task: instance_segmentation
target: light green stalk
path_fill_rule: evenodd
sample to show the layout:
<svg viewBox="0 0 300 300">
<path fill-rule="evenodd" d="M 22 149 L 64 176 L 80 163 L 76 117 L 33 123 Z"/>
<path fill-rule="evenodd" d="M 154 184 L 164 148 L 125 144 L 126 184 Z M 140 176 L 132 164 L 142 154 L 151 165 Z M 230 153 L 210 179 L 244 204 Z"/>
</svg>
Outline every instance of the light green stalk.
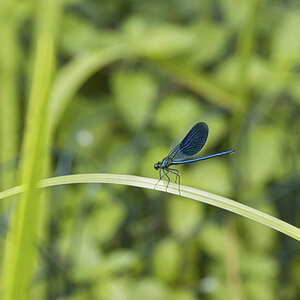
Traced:
<svg viewBox="0 0 300 300">
<path fill-rule="evenodd" d="M 48 93 L 53 63 L 53 40 L 48 36 L 40 36 L 37 41 L 37 48 L 32 86 L 29 107 L 27 115 L 27 125 L 23 149 L 24 157 L 21 166 L 21 183 L 26 185 L 27 187 L 21 195 L 20 202 L 16 204 L 15 210 L 13 213 L 10 229 L 7 236 L 3 270 L 2 277 L 3 286 L 2 287 L 4 300 L 27 299 L 29 286 L 34 266 L 35 258 L 35 241 L 37 230 L 41 203 L 36 188 L 37 182 L 44 174 L 42 166 L 45 167 L 45 139 L 44 139 L 48 102 Z"/>
<path fill-rule="evenodd" d="M 51 94 L 50 107 L 50 120 L 51 130 L 54 131 L 62 116 L 66 108 L 72 100 L 74 96 L 87 79 L 97 71 L 106 66 L 119 59 L 124 58 L 129 56 L 127 48 L 120 44 L 118 45 L 107 48 L 91 53 L 80 55 L 72 60 L 58 72 L 54 82 Z"/>
<path fill-rule="evenodd" d="M 21 195 L 19 202 L 15 203 L 15 208 L 12 215 L 5 245 L 4 265 L 2 270 L 1 287 L 2 294 L 0 299 L 9 300 L 19 300 L 28 299 L 30 294 L 30 286 L 32 279 L 33 272 L 36 262 L 36 239 L 41 228 L 42 206 L 41 196 L 37 189 L 37 182 L 41 179 L 45 177 L 49 143 L 47 137 L 49 129 L 49 99 L 52 75 L 54 64 L 54 31 L 57 21 L 57 13 L 60 0 L 48 1 L 40 0 L 36 2 L 35 53 L 33 59 L 34 65 L 24 136 L 22 151 L 22 160 L 19 169 L 19 181 L 27 187 Z"/>
<path fill-rule="evenodd" d="M 1 43 L 0 52 L 0 129 L 0 165 L 10 164 L 1 177 L 0 186 L 3 189 L 13 186 L 15 177 L 15 170 L 13 170 L 13 162 L 16 158 L 17 152 L 17 147 L 18 135 L 17 137 L 18 128 L 19 112 L 17 108 L 17 71 L 18 62 L 17 33 L 17 19 L 13 10 L 14 9 L 15 1 L 11 0 L 0 0 L 0 39 Z"/>
<path fill-rule="evenodd" d="M 240 215 L 274 229 L 300 241 L 300 229 L 279 219 L 240 203 L 221 196 L 186 186 L 181 185 L 180 190 L 180 195 L 186 198 L 192 199 L 215 206 Z M 120 184 L 150 189 L 154 189 L 157 179 L 148 178 L 128 175 L 110 174 L 81 174 L 62 176 L 45 179 L 39 182 L 39 187 L 42 188 L 60 185 L 86 183 L 103 183 Z M 25 191 L 25 186 L 18 186 L 0 193 L 0 199 L 6 198 Z M 177 184 L 170 183 L 167 192 L 177 195 L 179 194 Z M 166 191 L 166 181 L 160 181 L 156 186 L 155 190 Z"/>
</svg>

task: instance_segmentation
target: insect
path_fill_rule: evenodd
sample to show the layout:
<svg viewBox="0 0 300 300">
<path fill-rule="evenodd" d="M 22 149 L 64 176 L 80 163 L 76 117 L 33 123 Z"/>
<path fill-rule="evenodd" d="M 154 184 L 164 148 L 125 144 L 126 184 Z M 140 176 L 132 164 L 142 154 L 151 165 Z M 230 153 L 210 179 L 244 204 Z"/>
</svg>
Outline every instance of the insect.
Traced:
<svg viewBox="0 0 300 300">
<path fill-rule="evenodd" d="M 154 188 L 155 188 L 159 181 L 166 175 L 168 182 L 166 189 L 167 190 L 170 181 L 170 177 L 168 175 L 169 172 L 176 175 L 175 184 L 178 178 L 179 190 L 180 195 L 180 179 L 179 170 L 170 167 L 172 166 L 200 161 L 215 157 L 234 153 L 235 150 L 229 150 L 222 152 L 202 157 L 189 159 L 193 156 L 199 152 L 202 148 L 206 142 L 208 135 L 209 130 L 207 124 L 203 122 L 198 122 L 200 123 L 195 124 L 180 143 L 170 151 L 170 152 L 160 163 L 160 161 L 155 164 L 154 165 L 155 170 L 159 170 L 159 175 L 160 177 Z"/>
</svg>

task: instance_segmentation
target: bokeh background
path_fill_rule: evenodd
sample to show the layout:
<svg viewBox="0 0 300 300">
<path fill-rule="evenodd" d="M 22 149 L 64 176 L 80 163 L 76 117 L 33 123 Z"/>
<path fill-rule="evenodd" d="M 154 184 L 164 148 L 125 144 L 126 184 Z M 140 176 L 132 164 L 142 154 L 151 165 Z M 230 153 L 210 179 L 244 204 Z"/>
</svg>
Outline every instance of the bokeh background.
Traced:
<svg viewBox="0 0 300 300">
<path fill-rule="evenodd" d="M 49 169 L 47 177 L 75 173 L 118 173 L 158 178 L 153 165 L 165 156 L 196 122 L 203 121 L 209 125 L 210 133 L 202 155 L 233 149 L 236 154 L 180 167 L 181 183 L 231 198 L 300 227 L 299 191 L 300 111 L 300 3 L 296 0 L 283 1 L 279 0 L 217 0 L 209 1 L 187 0 L 148 1 L 142 0 L 55 0 L 55 15 L 51 10 L 54 6 L 49 4 L 49 15 L 55 41 L 55 68 L 49 94 L 49 113 L 53 129 L 49 152 Z M 46 193 L 47 208 L 43 215 L 44 230 L 37 242 L 37 261 L 30 287 L 30 299 L 99 299 L 108 300 L 163 299 L 186 300 L 204 299 L 297 300 L 300 294 L 300 249 L 297 241 L 255 222 L 205 204 L 160 192 L 115 185 L 76 185 L 53 188 Z M 18 162 L 24 153 L 20 154 L 33 67 L 35 36 L 41 18 L 48 19 L 46 1 L 26 1 L 0 0 L 0 140 L 0 179 L 1 191 L 14 186 Z M 1 258 L 3 254 L 12 207 L 10 199 L 1 202 Z M 40 16 L 38 3 L 44 2 L 44 15 Z"/>
</svg>

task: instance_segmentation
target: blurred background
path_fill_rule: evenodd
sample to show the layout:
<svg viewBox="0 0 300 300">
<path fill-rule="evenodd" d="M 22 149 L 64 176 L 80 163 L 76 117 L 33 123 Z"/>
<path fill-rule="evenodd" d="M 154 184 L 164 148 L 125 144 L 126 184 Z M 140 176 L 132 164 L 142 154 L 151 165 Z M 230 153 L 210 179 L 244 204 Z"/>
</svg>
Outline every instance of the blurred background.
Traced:
<svg viewBox="0 0 300 300">
<path fill-rule="evenodd" d="M 50 117 L 53 130 L 49 156 L 50 166 L 48 177 L 76 173 L 117 173 L 159 178 L 152 165 L 167 155 L 171 147 L 177 144 L 195 123 L 203 121 L 209 125 L 210 133 L 201 156 L 235 148 L 236 154 L 180 167 L 181 184 L 201 189 L 230 198 L 277 217 L 298 227 L 300 223 L 299 191 L 300 109 L 300 3 L 296 0 L 283 1 L 279 0 L 217 0 L 211 1 L 183 0 L 154 1 L 136 0 L 58 0 L 59 16 L 54 20 L 56 48 L 56 64 L 50 98 Z M 48 207 L 43 216 L 45 229 L 37 244 L 38 260 L 31 286 L 31 299 L 105 299 L 112 300 L 143 299 L 208 300 L 230 299 L 297 300 L 300 294 L 300 254 L 298 242 L 267 227 L 215 207 L 161 192 L 117 185 L 76 185 L 53 188 L 47 192 Z M 2 191 L 15 185 L 15 177 L 22 139 L 31 80 L 35 19 L 38 13 L 34 1 L 0 1 L 0 141 L 0 185 Z M 1 201 L 1 254 L 5 242 L 11 202 Z"/>
</svg>

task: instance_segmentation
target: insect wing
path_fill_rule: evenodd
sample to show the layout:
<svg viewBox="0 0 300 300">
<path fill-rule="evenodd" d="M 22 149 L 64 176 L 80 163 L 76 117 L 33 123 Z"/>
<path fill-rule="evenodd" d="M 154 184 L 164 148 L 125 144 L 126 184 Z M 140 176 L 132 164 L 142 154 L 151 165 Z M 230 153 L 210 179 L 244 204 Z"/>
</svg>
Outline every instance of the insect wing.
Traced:
<svg viewBox="0 0 300 300">
<path fill-rule="evenodd" d="M 168 156 L 174 161 L 179 161 L 184 160 L 198 153 L 202 148 L 206 142 L 208 134 L 208 128 L 207 124 L 203 122 L 198 122 L 200 123 L 195 124 L 182 141 L 181 143 L 171 150 Z"/>
</svg>

